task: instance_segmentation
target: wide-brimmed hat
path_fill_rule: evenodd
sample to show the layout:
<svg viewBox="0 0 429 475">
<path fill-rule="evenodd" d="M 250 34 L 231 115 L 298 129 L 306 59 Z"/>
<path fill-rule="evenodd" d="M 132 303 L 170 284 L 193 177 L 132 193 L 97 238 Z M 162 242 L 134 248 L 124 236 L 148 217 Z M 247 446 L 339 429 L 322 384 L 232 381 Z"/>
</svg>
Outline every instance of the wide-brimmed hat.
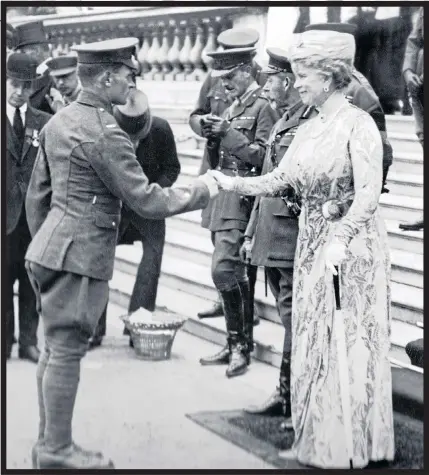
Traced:
<svg viewBox="0 0 429 475">
<path fill-rule="evenodd" d="M 18 53 L 11 53 L 7 59 L 6 70 L 6 77 L 12 79 L 22 81 L 33 81 L 38 78 L 37 71 L 38 64 L 37 60 L 30 56 L 26 54 L 17 52 Z"/>
<path fill-rule="evenodd" d="M 328 30 L 310 30 L 302 33 L 293 35 L 292 42 L 288 55 L 291 62 L 302 59 L 312 58 L 319 59 L 324 59 L 339 60 L 347 62 L 353 62 L 356 49 L 356 45 L 354 36 L 348 33 L 344 33 Z"/>
<path fill-rule="evenodd" d="M 221 77 L 229 74 L 239 67 L 247 64 L 251 65 L 254 57 L 256 54 L 256 49 L 253 47 L 248 47 L 244 48 L 238 48 L 228 49 L 223 51 L 207 53 L 207 55 L 213 58 L 211 77 Z"/>
<path fill-rule="evenodd" d="M 225 49 L 252 47 L 259 41 L 259 33 L 255 30 L 251 28 L 231 28 L 220 33 L 217 38 L 217 42 Z"/>
<path fill-rule="evenodd" d="M 147 125 L 150 115 L 150 111 L 148 99 L 145 93 L 137 89 L 131 89 L 125 105 L 118 105 L 114 107 L 113 114 L 122 130 L 123 130 L 129 134 L 136 134 L 142 130 Z"/>
<path fill-rule="evenodd" d="M 17 34 L 17 43 L 16 48 L 20 48 L 27 45 L 36 44 L 44 44 L 48 43 L 46 33 L 42 21 L 35 21 L 22 24 L 15 27 Z"/>
<path fill-rule="evenodd" d="M 136 46 L 139 42 L 138 38 L 130 37 L 118 38 L 96 42 L 73 46 L 72 50 L 76 51 L 78 55 L 78 64 L 122 64 L 136 71 L 136 64 L 134 58 L 136 51 Z"/>
<path fill-rule="evenodd" d="M 60 76 L 64 76 L 69 74 L 77 70 L 77 64 L 78 60 L 76 56 L 72 55 L 65 55 L 50 59 L 46 62 L 46 66 L 48 67 L 50 75 L 55 77 Z"/>
<path fill-rule="evenodd" d="M 281 72 L 292 72 L 291 65 L 289 60 L 287 51 L 280 48 L 267 48 L 267 52 L 269 59 L 267 67 L 263 68 L 261 72 L 267 74 L 277 74 Z"/>
</svg>

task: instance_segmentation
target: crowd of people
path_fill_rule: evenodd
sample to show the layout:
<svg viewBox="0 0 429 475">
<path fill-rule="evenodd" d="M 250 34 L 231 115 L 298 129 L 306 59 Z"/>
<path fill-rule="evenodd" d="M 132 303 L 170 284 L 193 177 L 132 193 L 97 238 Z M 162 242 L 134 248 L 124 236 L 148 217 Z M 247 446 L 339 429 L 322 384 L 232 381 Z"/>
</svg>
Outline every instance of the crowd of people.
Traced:
<svg viewBox="0 0 429 475">
<path fill-rule="evenodd" d="M 325 468 L 365 467 L 371 461 L 394 460 L 394 441 L 390 361 L 390 257 L 386 230 L 378 209 L 379 194 L 387 191 L 386 182 L 392 156 L 383 108 L 367 79 L 354 68 L 355 50 L 354 25 L 332 23 L 308 25 L 303 33 L 294 35 L 292 45 L 266 49 L 270 60 L 264 69 L 254 61 L 259 33 L 246 27 L 223 31 L 217 39 L 223 50 L 208 54 L 214 59 L 188 123 L 195 133 L 207 139 L 199 176 L 191 186 L 174 186 L 180 171 L 173 132 L 165 120 L 152 115 L 147 96 L 135 88 L 138 69 L 134 56 L 138 38 L 122 38 L 74 46 L 75 55 L 48 58 L 47 40 L 41 21 L 8 28 L 9 47 L 6 72 L 7 128 L 7 356 L 9 360 L 15 340 L 14 283 L 19 281 L 19 357 L 37 363 L 37 386 L 39 409 L 39 437 L 32 451 L 33 468 L 113 468 L 113 462 L 105 455 L 80 448 L 72 439 L 72 420 L 80 373 L 80 362 L 89 349 L 101 345 L 106 329 L 106 313 L 116 245 L 141 241 L 144 249 L 128 309 L 130 313 L 141 307 L 154 311 L 165 237 L 165 217 L 202 208 L 202 226 L 210 230 L 213 246 L 212 279 L 220 297 L 214 309 L 199 312 L 200 319 L 224 315 L 228 338 L 220 352 L 200 358 L 201 365 L 225 365 L 227 378 L 238 377 L 247 371 L 254 347 L 253 332 L 259 321 L 254 301 L 257 267 L 263 267 L 285 331 L 278 386 L 267 401 L 244 409 L 254 414 L 276 413 L 283 416 L 281 431 L 294 430 L 294 445 L 287 455 L 306 465 Z M 418 135 L 423 147 L 423 9 L 409 39 L 403 69 L 415 113 Z M 39 315 L 43 322 L 44 346 L 40 353 L 37 342 Z"/>
</svg>

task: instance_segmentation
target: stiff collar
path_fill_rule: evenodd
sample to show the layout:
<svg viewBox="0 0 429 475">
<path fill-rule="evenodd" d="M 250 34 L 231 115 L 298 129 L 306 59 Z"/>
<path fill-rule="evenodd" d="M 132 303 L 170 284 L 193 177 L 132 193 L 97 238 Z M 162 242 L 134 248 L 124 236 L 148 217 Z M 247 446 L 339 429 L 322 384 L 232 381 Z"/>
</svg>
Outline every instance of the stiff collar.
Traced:
<svg viewBox="0 0 429 475">
<path fill-rule="evenodd" d="M 7 117 L 8 117 L 11 124 L 13 124 L 13 120 L 16 109 L 16 108 L 11 105 L 7 102 L 6 101 L 6 105 Z M 25 126 L 26 121 L 27 103 L 24 103 L 19 109 L 23 124 Z"/>
<path fill-rule="evenodd" d="M 87 89 L 83 88 L 79 94 L 76 102 L 77 102 L 106 110 L 108 112 L 113 115 L 113 107 L 111 103 L 107 99 L 103 98 L 91 91 Z"/>
<path fill-rule="evenodd" d="M 247 98 L 251 96 L 254 91 L 260 88 L 259 84 L 255 81 L 253 81 L 248 87 L 244 93 L 238 98 L 236 100 L 238 104 L 240 104 L 246 101 Z"/>
</svg>

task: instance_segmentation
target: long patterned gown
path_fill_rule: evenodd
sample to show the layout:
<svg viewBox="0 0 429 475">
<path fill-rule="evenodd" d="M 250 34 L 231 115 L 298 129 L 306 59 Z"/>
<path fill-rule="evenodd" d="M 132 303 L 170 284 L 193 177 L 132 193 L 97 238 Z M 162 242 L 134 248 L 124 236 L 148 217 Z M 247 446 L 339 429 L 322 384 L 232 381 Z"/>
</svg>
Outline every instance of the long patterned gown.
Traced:
<svg viewBox="0 0 429 475">
<path fill-rule="evenodd" d="M 391 371 L 389 359 L 391 317 L 390 312 L 390 260 L 386 229 L 378 209 L 382 178 L 382 145 L 376 125 L 368 114 L 349 104 L 342 95 L 335 93 L 323 105 L 319 115 L 309 120 L 299 128 L 293 142 L 277 170 L 270 174 L 255 178 L 235 178 L 234 192 L 251 195 L 277 195 L 289 182 L 301 196 L 303 203 L 299 224 L 299 235 L 295 259 L 293 299 L 291 389 L 292 419 L 295 432 L 294 449 L 300 463 L 323 468 L 349 468 L 349 463 L 340 395 L 338 361 L 333 324 L 335 304 L 332 272 L 325 267 L 324 253 L 327 245 L 336 237 L 348 245 L 347 259 L 340 267 L 341 303 L 344 319 L 350 389 L 354 468 L 363 467 L 371 460 L 393 460 L 394 446 Z M 335 221 L 324 219 L 321 210 L 322 204 L 331 199 L 345 200 L 351 195 L 354 199 L 344 218 Z"/>
</svg>

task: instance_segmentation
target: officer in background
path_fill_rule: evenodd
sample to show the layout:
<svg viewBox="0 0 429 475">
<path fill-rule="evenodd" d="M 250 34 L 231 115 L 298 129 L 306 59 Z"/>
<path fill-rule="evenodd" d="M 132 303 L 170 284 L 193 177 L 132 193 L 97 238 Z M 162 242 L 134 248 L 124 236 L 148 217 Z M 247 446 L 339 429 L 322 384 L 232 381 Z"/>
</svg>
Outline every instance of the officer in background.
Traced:
<svg viewBox="0 0 429 475">
<path fill-rule="evenodd" d="M 221 170 L 225 175 L 255 176 L 260 174 L 266 147 L 266 141 L 277 116 L 262 93 L 262 88 L 255 80 L 252 60 L 256 53 L 255 47 L 249 48 L 237 48 L 208 54 L 213 58 L 212 77 L 220 77 L 224 88 L 234 101 L 219 117 L 212 114 L 202 117 L 202 135 L 208 138 L 207 150 L 211 168 Z M 227 364 L 226 376 L 231 377 L 245 373 L 250 360 L 250 354 L 253 349 L 253 293 L 249 282 L 246 265 L 240 260 L 239 253 L 254 200 L 233 193 L 220 191 L 218 197 L 213 201 L 207 228 L 214 234 L 214 252 L 212 258 L 212 279 L 221 296 L 225 315 L 228 338 L 228 343 L 221 351 L 212 356 L 200 359 L 201 365 Z"/>
<path fill-rule="evenodd" d="M 386 121 L 384 112 L 377 95 L 367 79 L 360 72 L 353 68 L 353 74 L 351 82 L 344 92 L 345 95 L 349 102 L 371 115 L 375 122 L 382 138 L 383 150 L 383 174 L 382 193 L 389 192 L 386 187 L 386 183 L 388 171 L 393 161 L 393 152 L 387 136 Z M 305 27 L 305 31 L 313 30 L 334 31 L 342 33 L 348 33 L 354 35 L 356 31 L 356 25 L 345 23 L 323 23 L 319 24 L 311 24 Z"/>
<path fill-rule="evenodd" d="M 217 186 L 211 177 L 199 177 L 192 186 L 162 189 L 158 184 L 150 184 L 137 160 L 132 143 L 126 133 L 121 130 L 112 114 L 114 104 L 125 104 L 130 90 L 134 88 L 134 65 L 132 59 L 138 38 L 116 38 L 112 40 L 75 46 L 78 56 L 78 74 L 83 88 L 77 100 L 56 113 L 41 132 L 39 150 L 29 185 L 26 203 L 28 224 L 33 238 L 26 255 L 26 265 L 37 299 L 38 309 L 44 325 L 45 344 L 37 370 L 37 380 L 40 420 L 38 441 L 32 451 L 33 465 L 42 469 L 53 468 L 92 469 L 113 468 L 113 463 L 98 452 L 85 450 L 75 444 L 72 438 L 72 419 L 80 376 L 80 362 L 88 348 L 88 342 L 107 303 L 108 295 L 108 281 L 112 277 L 121 206 L 122 202 L 144 218 L 160 219 L 206 206 L 211 196 L 217 195 Z"/>
<path fill-rule="evenodd" d="M 193 131 L 199 136 L 203 136 L 203 132 L 201 126 L 201 119 L 210 114 L 220 116 L 232 101 L 225 90 L 219 77 L 213 77 L 210 72 L 203 82 L 194 111 L 190 114 L 189 124 Z M 223 31 L 217 38 L 218 44 L 222 46 L 225 51 L 233 48 L 254 47 L 259 40 L 259 34 L 256 30 L 249 28 L 234 28 Z M 198 318 L 206 318 L 220 316 L 224 314 L 221 302 L 220 295 L 212 308 L 198 313 Z M 252 64 L 254 69 L 255 80 L 259 85 L 263 86 L 265 81 L 264 77 L 261 73 L 261 67 L 253 60 Z M 203 174 L 210 168 L 207 147 L 205 147 L 199 174 Z M 201 226 L 207 228 L 210 221 L 211 206 L 210 205 L 202 211 L 202 221 Z M 249 279 L 251 286 L 251 291 L 254 292 L 257 270 L 249 267 Z M 255 310 L 255 324 L 260 323 Z M 211 238 L 214 246 L 214 236 L 211 232 Z"/>
<path fill-rule="evenodd" d="M 54 58 L 50 58 L 46 63 L 51 77 L 54 83 L 54 87 L 50 89 L 50 94 L 45 96 L 53 112 L 56 112 L 65 106 L 76 100 L 81 90 L 81 87 L 77 75 L 77 57 L 74 55 L 65 55 Z"/>
<path fill-rule="evenodd" d="M 6 50 L 7 56 L 16 48 L 17 36 L 17 34 L 15 28 L 13 28 L 13 26 L 8 23 L 7 22 L 6 33 Z"/>
<path fill-rule="evenodd" d="M 291 394 L 290 379 L 292 334 L 291 333 L 293 271 L 298 232 L 298 218 L 300 205 L 292 187 L 288 187 L 282 197 L 257 197 L 245 233 L 245 241 L 240 252 L 242 258 L 256 266 L 264 266 L 270 289 L 275 298 L 279 317 L 285 329 L 283 351 L 280 369 L 279 385 L 271 396 L 262 405 L 247 407 L 246 412 L 257 414 L 273 414 L 285 416 L 281 429 L 291 429 Z M 298 91 L 294 88 L 295 78 L 285 51 L 278 48 L 266 49 L 269 56 L 268 68 L 263 71 L 269 76 L 264 89 L 266 96 L 278 113 L 278 120 L 274 126 L 269 137 L 262 170 L 262 174 L 270 173 L 278 166 L 294 138 L 297 128 L 316 113 L 302 103 Z"/>
<path fill-rule="evenodd" d="M 422 6 L 418 12 L 417 21 L 413 24 L 413 29 L 407 41 L 403 66 L 403 75 L 409 92 L 416 125 L 416 134 L 423 148 L 424 140 L 424 110 L 423 89 L 424 63 L 423 65 L 424 55 L 424 9 Z M 404 230 L 418 231 L 424 229 L 424 221 L 422 215 L 421 219 L 414 223 L 402 223 L 398 226 Z"/>
<path fill-rule="evenodd" d="M 18 302 L 19 336 L 18 357 L 37 363 L 39 356 L 39 350 L 37 346 L 37 333 L 39 318 L 36 308 L 36 298 L 25 268 L 25 255 L 31 240 L 24 204 L 27 190 L 36 156 L 39 150 L 39 140 L 40 132 L 51 116 L 30 106 L 29 99 L 33 91 L 36 78 L 37 61 L 28 55 L 20 53 L 12 53 L 7 57 L 6 72 L 6 151 L 5 155 L 6 167 L 6 255 L 7 277 L 5 286 L 6 314 L 6 357 L 10 358 L 13 345 L 16 341 L 14 335 L 15 320 L 14 303 L 14 285 L 17 281 L 19 285 Z"/>
<path fill-rule="evenodd" d="M 170 187 L 176 182 L 181 168 L 177 153 L 173 131 L 166 120 L 152 115 L 146 95 L 141 91 L 135 89 L 130 92 L 125 106 L 115 106 L 113 113 L 118 124 L 129 136 L 134 146 L 137 159 L 150 183 L 157 183 L 162 187 Z M 165 220 L 145 219 L 126 206 L 122 207 L 118 244 L 131 244 L 139 240 L 143 247 L 143 255 L 139 265 L 128 308 L 129 314 L 141 308 L 154 312 L 166 234 Z M 106 332 L 106 318 L 107 308 L 99 321 L 94 337 L 90 341 L 90 348 L 99 347 Z M 129 335 L 129 331 L 125 328 L 123 333 Z M 134 346 L 130 336 L 129 345 Z"/>
<path fill-rule="evenodd" d="M 30 103 L 32 107 L 50 114 L 54 113 L 45 97 L 50 95 L 50 91 L 54 84 L 47 67 L 46 62 L 49 57 L 49 49 L 47 37 L 42 21 L 35 21 L 18 25 L 16 28 L 18 39 L 16 49 L 18 51 L 23 52 L 36 59 L 38 63 L 38 67 L 37 72 L 39 76 L 35 84 L 34 91 L 30 99 Z"/>
</svg>

